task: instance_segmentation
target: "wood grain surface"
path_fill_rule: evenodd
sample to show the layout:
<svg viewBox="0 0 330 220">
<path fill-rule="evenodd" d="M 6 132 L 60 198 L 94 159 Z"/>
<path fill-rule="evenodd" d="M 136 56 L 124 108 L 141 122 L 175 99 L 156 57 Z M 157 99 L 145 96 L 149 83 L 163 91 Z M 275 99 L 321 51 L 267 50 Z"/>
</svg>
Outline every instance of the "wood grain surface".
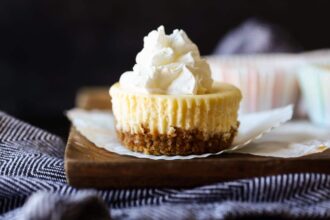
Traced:
<svg viewBox="0 0 330 220">
<path fill-rule="evenodd" d="M 262 157 L 239 154 L 225 154 L 208 158 L 187 160 L 178 160 L 172 161 L 141 159 L 128 156 L 123 156 L 108 152 L 103 149 L 97 147 L 85 138 L 72 126 L 68 140 L 65 155 L 65 167 L 67 179 L 70 185 L 81 188 L 123 188 L 146 187 L 188 187 L 235 179 L 288 173 L 307 172 L 330 173 L 330 151 L 298 158 L 284 159 L 278 158 Z M 78 93 L 76 101 L 77 107 L 88 109 L 111 109 L 110 99 L 107 88 L 85 88 Z"/>
</svg>

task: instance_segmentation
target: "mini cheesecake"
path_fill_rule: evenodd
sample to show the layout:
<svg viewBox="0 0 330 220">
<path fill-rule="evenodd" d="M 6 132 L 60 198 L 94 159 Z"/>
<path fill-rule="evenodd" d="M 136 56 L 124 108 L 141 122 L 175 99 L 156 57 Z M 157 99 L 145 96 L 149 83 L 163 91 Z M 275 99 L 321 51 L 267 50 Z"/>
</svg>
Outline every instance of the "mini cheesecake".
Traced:
<svg viewBox="0 0 330 220">
<path fill-rule="evenodd" d="M 119 83 L 114 84 L 110 89 L 110 93 L 112 100 L 112 105 L 117 135 L 123 145 L 133 151 L 155 155 L 182 155 L 212 153 L 226 149 L 230 147 L 237 132 L 239 124 L 237 117 L 240 101 L 242 97 L 239 89 L 232 85 L 223 83 L 214 82 L 211 91 L 205 94 L 189 95 L 144 94 L 128 91 L 122 88 Z"/>
</svg>

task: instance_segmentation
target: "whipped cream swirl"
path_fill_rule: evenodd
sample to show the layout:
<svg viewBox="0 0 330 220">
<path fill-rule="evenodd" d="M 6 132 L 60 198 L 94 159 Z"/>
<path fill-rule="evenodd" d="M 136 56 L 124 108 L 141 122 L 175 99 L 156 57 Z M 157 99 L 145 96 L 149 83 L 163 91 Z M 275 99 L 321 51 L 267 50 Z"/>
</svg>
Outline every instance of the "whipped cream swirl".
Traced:
<svg viewBox="0 0 330 220">
<path fill-rule="evenodd" d="M 150 94 L 169 94 L 186 95 L 205 94 L 211 90 L 213 82 L 211 75 L 210 68 L 206 60 L 201 58 L 197 46 L 191 41 L 183 30 L 174 30 L 172 34 L 166 35 L 163 25 L 156 30 L 152 30 L 144 40 L 144 48 L 137 54 L 136 63 L 133 68 L 133 71 L 129 71 L 122 74 L 119 81 L 122 88 L 129 91 Z"/>
</svg>

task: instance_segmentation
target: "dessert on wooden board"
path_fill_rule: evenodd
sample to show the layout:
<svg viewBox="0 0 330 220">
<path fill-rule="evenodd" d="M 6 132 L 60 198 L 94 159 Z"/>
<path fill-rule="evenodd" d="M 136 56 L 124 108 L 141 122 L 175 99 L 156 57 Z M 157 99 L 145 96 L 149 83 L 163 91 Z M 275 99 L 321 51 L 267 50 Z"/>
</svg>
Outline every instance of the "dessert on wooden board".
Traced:
<svg viewBox="0 0 330 220">
<path fill-rule="evenodd" d="M 201 58 L 197 46 L 191 41 L 183 30 L 174 30 L 172 34 L 166 35 L 164 27 L 160 26 L 157 30 L 152 31 L 144 39 L 144 47 L 136 58 L 136 63 L 132 70 L 122 74 L 119 81 L 110 88 L 110 94 L 112 98 L 112 107 L 115 118 L 117 135 L 124 146 L 134 151 L 156 155 L 179 155 L 200 154 L 217 152 L 230 147 L 238 129 L 239 124 L 237 117 L 241 95 L 240 90 L 230 84 L 213 82 L 209 66 L 205 59 Z"/>
</svg>

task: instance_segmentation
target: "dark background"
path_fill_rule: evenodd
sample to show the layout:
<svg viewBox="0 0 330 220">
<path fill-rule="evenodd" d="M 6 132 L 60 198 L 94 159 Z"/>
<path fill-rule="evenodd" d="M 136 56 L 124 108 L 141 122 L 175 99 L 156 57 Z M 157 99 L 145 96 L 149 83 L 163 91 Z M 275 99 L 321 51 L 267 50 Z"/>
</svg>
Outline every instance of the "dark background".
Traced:
<svg viewBox="0 0 330 220">
<path fill-rule="evenodd" d="M 143 43 L 142 39 L 151 30 L 157 28 L 160 24 L 164 24 L 168 32 L 175 28 L 182 28 L 199 47 L 203 55 L 212 53 L 218 41 L 231 29 L 250 17 L 257 17 L 279 25 L 288 31 L 297 42 L 306 50 L 330 47 L 330 37 L 329 24 L 330 18 L 329 1 L 296 1 L 264 0 L 256 1 L 240 0 L 219 0 L 191 1 L 169 0 L 165 1 L 147 0 L 115 0 L 84 1 L 72 0 L 0 0 L 0 109 L 40 127 L 56 133 L 65 137 L 69 127 L 69 123 L 64 116 L 63 111 L 73 107 L 75 93 L 81 86 L 104 85 L 109 86 L 116 81 L 121 73 L 132 68 L 137 52 L 141 50 Z"/>
</svg>

